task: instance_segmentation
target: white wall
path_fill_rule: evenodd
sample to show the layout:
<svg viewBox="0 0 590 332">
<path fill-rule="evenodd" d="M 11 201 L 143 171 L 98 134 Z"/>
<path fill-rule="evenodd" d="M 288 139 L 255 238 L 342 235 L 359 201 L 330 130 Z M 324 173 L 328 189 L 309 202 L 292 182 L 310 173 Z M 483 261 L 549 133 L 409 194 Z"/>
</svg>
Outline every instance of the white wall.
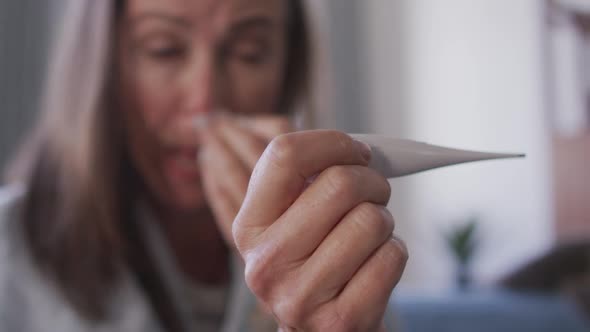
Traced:
<svg viewBox="0 0 590 332">
<path fill-rule="evenodd" d="M 371 107 L 367 114 L 370 131 L 457 147 L 496 151 L 527 152 L 526 160 L 488 162 L 439 170 L 393 182 L 394 196 L 391 206 L 398 220 L 398 229 L 408 242 L 411 258 L 401 289 L 437 291 L 447 288 L 452 284 L 452 263 L 441 241 L 441 231 L 457 220 L 476 213 L 482 220 L 482 246 L 475 268 L 478 280 L 485 283 L 491 281 L 548 246 L 551 241 L 552 215 L 548 139 L 545 111 L 543 75 L 543 22 L 541 1 L 535 0 L 373 0 L 365 2 L 364 23 L 365 46 L 368 50 L 364 65 L 368 74 L 367 97 Z"/>
</svg>

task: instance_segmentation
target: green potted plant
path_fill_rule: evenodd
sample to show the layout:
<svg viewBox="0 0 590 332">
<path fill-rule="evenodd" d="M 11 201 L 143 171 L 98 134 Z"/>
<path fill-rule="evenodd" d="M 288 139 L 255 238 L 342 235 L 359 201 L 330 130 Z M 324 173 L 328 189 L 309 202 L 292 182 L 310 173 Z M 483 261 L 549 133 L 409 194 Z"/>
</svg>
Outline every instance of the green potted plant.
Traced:
<svg viewBox="0 0 590 332">
<path fill-rule="evenodd" d="M 456 282 L 459 289 L 462 290 L 469 288 L 472 283 L 472 276 L 470 268 L 474 257 L 478 247 L 477 232 L 478 220 L 476 217 L 472 217 L 453 227 L 444 234 L 447 246 L 455 260 L 457 268 L 456 277 Z"/>
</svg>

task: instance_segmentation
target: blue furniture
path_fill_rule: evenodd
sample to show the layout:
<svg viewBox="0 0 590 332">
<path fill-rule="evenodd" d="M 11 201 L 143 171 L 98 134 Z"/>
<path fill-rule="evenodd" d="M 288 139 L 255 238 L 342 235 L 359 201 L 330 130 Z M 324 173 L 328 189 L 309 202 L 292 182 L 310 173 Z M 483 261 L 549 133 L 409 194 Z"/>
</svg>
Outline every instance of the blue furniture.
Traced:
<svg viewBox="0 0 590 332">
<path fill-rule="evenodd" d="M 396 312 L 399 326 L 402 332 L 471 332 L 475 331 L 480 332 L 586 332 L 590 331 L 590 321 L 580 312 L 578 307 L 566 297 L 553 295 L 519 293 L 496 290 L 494 291 L 474 291 L 458 292 L 438 297 L 399 295 L 394 296 L 392 300 L 392 306 Z"/>
</svg>

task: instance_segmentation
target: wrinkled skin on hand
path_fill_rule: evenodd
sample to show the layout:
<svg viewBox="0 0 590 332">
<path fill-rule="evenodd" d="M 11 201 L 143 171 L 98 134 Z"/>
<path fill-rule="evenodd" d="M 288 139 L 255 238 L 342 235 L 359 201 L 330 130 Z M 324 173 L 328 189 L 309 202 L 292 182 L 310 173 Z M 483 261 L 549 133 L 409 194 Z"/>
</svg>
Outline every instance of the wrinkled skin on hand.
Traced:
<svg viewBox="0 0 590 332">
<path fill-rule="evenodd" d="M 245 262 L 245 275 L 247 284 L 267 310 L 273 314 L 282 331 L 383 331 L 383 317 L 391 292 L 400 279 L 408 257 L 406 248 L 402 241 L 393 235 L 394 219 L 385 207 L 390 197 L 390 186 L 384 177 L 367 167 L 371 154 L 369 147 L 338 131 L 306 131 L 277 136 L 268 146 L 254 169 L 245 198 L 233 225 L 233 234 L 236 245 Z M 310 185 L 309 178 L 315 178 Z"/>
</svg>

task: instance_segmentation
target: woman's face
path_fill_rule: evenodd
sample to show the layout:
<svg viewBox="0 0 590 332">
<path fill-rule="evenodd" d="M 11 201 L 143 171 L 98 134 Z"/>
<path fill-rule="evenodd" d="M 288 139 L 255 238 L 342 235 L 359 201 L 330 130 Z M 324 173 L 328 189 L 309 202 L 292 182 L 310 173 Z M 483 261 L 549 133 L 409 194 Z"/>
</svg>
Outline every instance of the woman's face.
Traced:
<svg viewBox="0 0 590 332">
<path fill-rule="evenodd" d="M 286 0 L 128 0 L 119 27 L 118 64 L 121 86 L 120 94 L 128 147 L 132 159 L 152 196 L 164 207 L 183 210 L 198 209 L 204 205 L 204 198 L 196 159 L 199 147 L 198 132 L 193 141 L 179 137 L 198 115 L 209 114 L 222 110 L 245 114 L 253 114 L 274 112 L 279 102 L 284 73 L 286 40 Z"/>
</svg>

